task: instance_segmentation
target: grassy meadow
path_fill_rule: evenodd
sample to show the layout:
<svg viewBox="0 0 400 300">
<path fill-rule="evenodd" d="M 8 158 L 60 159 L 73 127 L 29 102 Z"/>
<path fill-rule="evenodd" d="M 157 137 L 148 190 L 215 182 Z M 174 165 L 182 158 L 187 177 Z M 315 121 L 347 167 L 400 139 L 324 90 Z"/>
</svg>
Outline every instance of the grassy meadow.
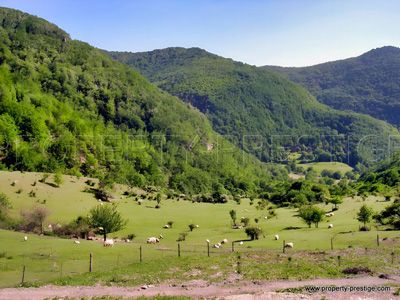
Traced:
<svg viewBox="0 0 400 300">
<path fill-rule="evenodd" d="M 60 280 L 66 276 L 77 276 L 80 283 L 114 275 L 113 269 L 118 268 L 130 273 L 133 268 L 141 268 L 147 263 L 147 270 L 128 282 L 135 283 L 156 278 L 162 279 L 172 275 L 152 275 L 161 273 L 175 264 L 184 275 L 187 268 L 196 266 L 206 269 L 216 265 L 222 270 L 227 266 L 226 274 L 232 271 L 236 255 L 230 253 L 231 246 L 230 242 L 247 239 L 243 229 L 231 229 L 229 210 L 235 209 L 239 218 L 250 217 L 252 225 L 256 224 L 254 218 L 259 219 L 257 225 L 263 229 L 265 236 L 255 241 L 246 241 L 243 245 L 235 244 L 235 250 L 249 255 L 266 250 L 271 252 L 265 256 L 281 253 L 283 240 L 294 243 L 294 248 L 287 251 L 295 256 L 301 250 L 324 251 L 330 250 L 332 237 L 335 250 L 376 248 L 376 235 L 380 234 L 382 251 L 397 251 L 399 231 L 378 231 L 373 225 L 370 232 L 358 232 L 359 224 L 355 217 L 360 206 L 365 203 L 379 211 L 389 204 L 378 197 L 370 197 L 364 203 L 361 198 L 346 199 L 334 216 L 323 221 L 318 228 L 308 228 L 296 215 L 296 209 L 276 208 L 277 217 L 264 219 L 268 214 L 267 210 L 259 210 L 246 199 L 242 199 L 240 206 L 234 200 L 224 204 L 193 203 L 189 201 L 173 199 L 161 201 L 161 209 L 155 209 L 156 201 L 145 200 L 140 206 L 135 200 L 121 195 L 126 188 L 120 185 L 113 193 L 117 195 L 118 209 L 129 222 L 124 230 L 110 234 L 110 237 L 123 237 L 129 234 L 137 235 L 132 243 L 119 242 L 112 248 L 104 248 L 101 242 L 80 240 L 80 245 L 69 239 L 28 234 L 28 241 L 23 241 L 24 233 L 0 230 L 0 286 L 16 285 L 20 281 L 22 266 L 26 264 L 26 281 L 37 281 Z M 99 204 L 93 194 L 84 192 L 86 179 L 64 176 L 63 184 L 59 188 L 51 186 L 51 177 L 44 183 L 39 183 L 42 173 L 0 172 L 0 191 L 6 194 L 12 202 L 11 215 L 17 219 L 21 212 L 37 205 L 45 205 L 50 213 L 46 225 L 52 223 L 66 223 L 80 215 L 86 215 L 91 208 Z M 206 238 L 213 244 L 225 238 L 230 241 L 223 249 L 211 249 L 211 258 L 205 260 L 207 249 Z M 181 258 L 177 257 L 177 238 L 181 232 L 188 232 L 186 241 L 181 242 Z M 158 236 L 162 234 L 164 238 L 158 245 L 146 245 L 145 240 L 151 236 Z M 95 272 L 88 277 L 80 274 L 88 271 L 89 253 L 93 254 L 93 268 Z M 328 268 L 304 276 L 329 276 L 333 271 Z M 285 272 L 283 268 L 275 274 L 264 275 L 279 278 L 285 277 Z M 198 228 L 189 233 L 188 223 L 199 224 Z M 139 264 L 139 249 L 142 245 L 144 263 Z M 161 228 L 169 221 L 175 221 L 170 230 Z M 313 262 L 306 259 L 304 263 L 306 269 L 312 269 Z M 248 266 L 248 273 L 255 277 L 260 277 L 262 273 L 255 274 Z M 331 211 L 332 206 L 323 204 L 320 206 L 327 211 Z M 27 194 L 33 189 L 36 193 L 36 197 L 31 197 Z M 275 233 L 281 237 L 279 241 L 274 240 Z M 327 229 L 330 222 L 335 226 L 331 229 Z M 172 276 L 179 278 L 179 271 Z M 166 261 L 170 262 L 162 268 Z"/>
</svg>

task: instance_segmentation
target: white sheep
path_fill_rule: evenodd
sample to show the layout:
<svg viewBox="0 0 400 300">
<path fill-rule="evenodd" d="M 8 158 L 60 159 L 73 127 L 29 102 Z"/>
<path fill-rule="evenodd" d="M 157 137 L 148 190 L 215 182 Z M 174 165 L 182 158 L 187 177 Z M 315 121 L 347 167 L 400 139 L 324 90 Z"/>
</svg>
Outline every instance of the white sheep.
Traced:
<svg viewBox="0 0 400 300">
<path fill-rule="evenodd" d="M 154 244 L 159 243 L 160 239 L 155 237 L 149 237 L 146 242 L 149 244 Z"/>
<path fill-rule="evenodd" d="M 213 248 L 215 248 L 219 249 L 220 247 L 220 245 L 216 244 L 215 245 L 214 243 Z"/>
<path fill-rule="evenodd" d="M 279 235 L 275 235 L 274 238 L 275 240 L 279 240 Z"/>
<path fill-rule="evenodd" d="M 263 218 L 267 220 L 269 218 L 266 216 Z"/>
<path fill-rule="evenodd" d="M 79 240 L 75 240 L 74 243 L 76 244 L 80 244 L 80 241 Z"/>
<path fill-rule="evenodd" d="M 294 243 L 293 242 L 290 242 L 286 243 L 284 247 L 287 248 L 293 248 L 294 247 Z"/>
<path fill-rule="evenodd" d="M 169 229 L 171 227 L 167 224 L 162 227 L 165 229 Z"/>
<path fill-rule="evenodd" d="M 199 228 L 199 225 L 195 225 L 195 228 Z"/>
<path fill-rule="evenodd" d="M 107 239 L 103 242 L 103 246 L 106 247 L 113 247 L 114 245 L 114 240 L 112 239 Z"/>
<path fill-rule="evenodd" d="M 24 236 L 24 241 L 27 241 L 28 239 L 28 237 L 26 236 Z"/>
<path fill-rule="evenodd" d="M 333 228 L 333 224 L 329 224 L 328 227 L 329 228 Z"/>
<path fill-rule="evenodd" d="M 239 241 L 241 242 L 238 244 L 243 245 L 243 241 Z"/>
<path fill-rule="evenodd" d="M 222 240 L 221 243 L 221 244 L 225 244 L 229 242 L 228 241 L 226 238 Z"/>
</svg>

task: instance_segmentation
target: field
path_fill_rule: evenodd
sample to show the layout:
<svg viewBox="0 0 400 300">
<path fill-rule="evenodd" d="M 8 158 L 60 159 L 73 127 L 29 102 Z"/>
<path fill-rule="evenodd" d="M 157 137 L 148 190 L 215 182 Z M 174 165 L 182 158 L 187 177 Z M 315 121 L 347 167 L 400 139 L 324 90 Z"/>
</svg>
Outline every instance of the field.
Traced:
<svg viewBox="0 0 400 300">
<path fill-rule="evenodd" d="M 310 167 L 312 167 L 317 173 L 321 173 L 324 170 L 328 170 L 334 172 L 338 171 L 344 174 L 349 171 L 350 171 L 354 169 L 348 165 L 344 163 L 338 162 L 318 162 L 314 163 L 310 163 L 300 164 L 298 165 L 301 166 L 305 168 L 306 169 Z"/>
<path fill-rule="evenodd" d="M 240 205 L 232 201 L 225 204 L 216 204 L 194 203 L 182 200 L 162 200 L 160 209 L 154 209 L 156 202 L 145 200 L 141 206 L 131 198 L 120 196 L 125 187 L 119 187 L 114 191 L 118 197 L 119 209 L 125 218 L 129 220 L 126 228 L 122 231 L 111 234 L 110 237 L 122 237 L 133 232 L 136 236 L 132 243 L 118 243 L 112 248 L 104 248 L 99 241 L 81 241 L 78 246 L 72 240 L 46 236 L 28 235 L 28 241 L 23 241 L 23 233 L 0 230 L 0 286 L 16 285 L 20 282 L 22 266 L 26 266 L 26 282 L 59 280 L 59 283 L 90 284 L 103 280 L 124 284 L 168 279 L 169 277 L 180 278 L 191 277 L 186 273 L 196 266 L 202 270 L 202 276 L 208 276 L 216 271 L 212 268 L 217 265 L 222 275 L 226 276 L 235 270 L 236 254 L 230 253 L 231 241 L 247 240 L 243 229 L 232 230 L 229 210 L 233 209 L 237 211 L 238 217 L 249 217 L 255 225 L 255 218 L 259 219 L 258 225 L 263 229 L 265 236 L 258 241 L 246 241 L 243 245 L 235 244 L 235 250 L 243 254 L 243 267 L 250 278 L 284 278 L 291 275 L 296 278 L 324 276 L 328 277 L 341 275 L 336 267 L 335 254 L 329 254 L 332 238 L 335 251 L 340 251 L 348 258 L 347 263 L 359 261 L 370 266 L 375 270 L 393 267 L 390 263 L 390 253 L 394 250 L 397 256 L 399 231 L 377 231 L 374 227 L 368 232 L 358 232 L 359 224 L 355 218 L 356 212 L 363 203 L 362 199 L 346 199 L 334 216 L 320 224 L 320 228 L 309 228 L 296 217 L 294 209 L 280 208 L 276 209 L 277 217 L 264 219 L 268 210 L 259 210 L 247 200 L 243 199 Z M 66 223 L 80 215 L 85 215 L 98 202 L 92 194 L 84 192 L 86 179 L 65 176 L 63 184 L 58 188 L 48 184 L 38 182 L 42 175 L 37 173 L 0 172 L 0 191 L 4 192 L 12 201 L 13 208 L 11 212 L 14 217 L 19 217 L 21 210 L 26 210 L 36 205 L 44 205 L 49 209 L 50 213 L 47 223 Z M 288 251 L 291 256 L 295 257 L 302 268 L 287 266 L 287 257 L 276 259 L 276 255 L 281 253 L 283 239 L 295 243 L 295 249 Z M 381 241 L 379 259 L 370 260 L 366 250 L 362 250 L 363 255 L 359 255 L 358 249 L 376 249 L 376 237 L 378 233 Z M 210 258 L 206 259 L 207 249 L 206 238 L 215 244 L 225 238 L 230 241 L 223 249 L 212 249 Z M 319 258 L 324 265 L 315 269 L 315 260 L 300 250 L 323 251 L 327 255 Z M 377 211 L 389 204 L 378 197 L 370 197 L 365 202 Z M 253 257 L 256 253 L 260 257 L 277 265 L 274 272 L 268 270 Z M 181 258 L 177 257 L 177 238 L 181 232 L 189 232 L 185 242 L 181 242 Z M 164 238 L 159 245 L 145 245 L 146 238 L 163 234 Z M 88 271 L 89 253 L 93 254 L 94 259 L 93 268 L 95 272 L 90 275 L 77 275 Z M 162 229 L 163 226 L 169 220 L 174 221 L 173 229 Z M 187 225 L 191 223 L 198 224 L 199 228 L 190 233 Z M 139 246 L 142 246 L 144 263 L 139 263 Z M 37 197 L 29 197 L 28 193 L 34 188 Z M 327 211 L 331 210 L 331 205 L 321 205 Z M 279 234 L 280 241 L 273 240 L 274 234 Z M 328 229 L 329 222 L 335 225 L 333 229 Z M 176 272 L 172 271 L 172 266 L 176 266 Z M 115 268 L 119 269 L 118 273 L 112 272 Z M 128 278 L 126 274 L 136 273 Z M 17 179 L 16 185 L 11 184 Z"/>
</svg>

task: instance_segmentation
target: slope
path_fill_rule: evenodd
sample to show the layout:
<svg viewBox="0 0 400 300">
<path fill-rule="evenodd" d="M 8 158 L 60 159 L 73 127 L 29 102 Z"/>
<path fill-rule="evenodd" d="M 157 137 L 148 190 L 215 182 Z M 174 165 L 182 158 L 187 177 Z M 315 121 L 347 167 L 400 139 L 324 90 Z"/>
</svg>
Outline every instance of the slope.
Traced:
<svg viewBox="0 0 400 300">
<path fill-rule="evenodd" d="M 284 74 L 292 80 L 300 84 L 309 90 L 319 101 L 337 109 L 353 111 L 367 114 L 379 119 L 384 120 L 398 127 L 400 126 L 400 118 L 398 118 L 400 111 L 400 48 L 386 46 L 372 50 L 358 57 L 337 61 L 330 62 L 308 67 L 297 68 L 265 67 Z"/>
<path fill-rule="evenodd" d="M 254 154 L 264 161 L 273 161 L 278 162 L 287 160 L 290 152 L 301 152 L 303 162 L 332 160 L 346 162 L 354 166 L 359 162 L 366 164 L 375 156 L 371 145 L 384 145 L 385 138 L 390 134 L 396 132 L 391 126 L 367 116 L 333 110 L 321 104 L 303 88 L 275 73 L 211 54 L 201 49 L 168 48 L 144 53 L 110 52 L 112 57 L 137 69 L 154 83 L 163 89 L 198 108 L 210 119 L 215 130 L 224 135 L 241 148 Z M 370 135 L 378 135 L 373 138 L 365 138 Z"/>
<path fill-rule="evenodd" d="M 155 185 L 174 189 L 189 193 L 209 192 L 213 190 L 247 192 L 257 188 L 259 183 L 271 178 L 270 167 L 264 166 L 254 158 L 243 154 L 232 145 L 213 131 L 207 119 L 200 112 L 176 98 L 160 90 L 132 69 L 112 60 L 102 52 L 85 43 L 71 39 L 67 33 L 42 19 L 15 10 L 0 8 L 0 168 L 13 170 L 60 172 L 70 174 L 98 177 L 105 182 L 123 182 L 133 186 Z"/>
</svg>

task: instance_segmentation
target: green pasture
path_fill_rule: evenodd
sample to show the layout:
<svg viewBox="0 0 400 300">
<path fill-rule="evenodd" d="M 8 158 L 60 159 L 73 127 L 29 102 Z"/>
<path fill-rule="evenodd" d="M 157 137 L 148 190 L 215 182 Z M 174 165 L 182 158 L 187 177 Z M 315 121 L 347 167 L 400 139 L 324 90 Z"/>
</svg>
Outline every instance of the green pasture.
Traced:
<svg viewBox="0 0 400 300">
<path fill-rule="evenodd" d="M 177 258 L 177 239 L 180 233 L 189 232 L 185 241 L 180 243 L 182 257 L 190 258 L 194 261 L 204 259 L 207 253 L 207 238 L 214 244 L 225 238 L 230 242 L 221 249 L 211 249 L 213 259 L 228 255 L 225 259 L 230 259 L 231 241 L 247 240 L 243 229 L 232 229 L 229 211 L 235 208 L 238 218 L 249 217 L 252 224 L 262 228 L 266 236 L 254 241 L 245 241 L 243 245 L 235 243 L 235 250 L 240 252 L 269 251 L 280 253 L 283 241 L 294 243 L 295 247 L 289 251 L 309 250 L 318 251 L 331 249 L 331 238 L 335 249 L 364 248 L 376 248 L 376 238 L 379 233 L 382 248 L 393 249 L 400 236 L 399 231 L 378 231 L 372 224 L 370 232 L 358 232 L 359 224 L 355 217 L 360 206 L 365 203 L 378 211 L 390 204 L 379 197 L 371 197 L 364 201 L 360 198 L 346 199 L 334 216 L 323 221 L 318 228 L 309 228 L 297 218 L 295 209 L 281 208 L 275 209 L 278 217 L 264 219 L 268 214 L 268 210 L 258 210 L 255 203 L 251 206 L 249 200 L 243 199 L 240 205 L 233 201 L 223 204 L 194 203 L 182 200 L 162 200 L 160 209 L 155 209 L 156 201 L 145 200 L 141 206 L 131 198 L 121 196 L 125 187 L 119 187 L 116 191 L 118 208 L 128 221 L 127 227 L 120 232 L 112 233 L 109 237 L 123 237 L 131 233 L 137 235 L 132 243 L 119 242 L 112 248 L 104 248 L 101 242 L 80 240 L 80 244 L 75 244 L 73 240 L 28 234 L 28 241 L 23 241 L 24 233 L 0 230 L 0 286 L 14 285 L 20 281 L 22 266 L 26 265 L 27 281 L 48 280 L 65 276 L 72 276 L 88 271 L 89 253 L 94 255 L 94 271 L 99 272 L 108 272 L 115 268 L 139 262 L 139 247 L 142 246 L 143 260 L 147 262 Z M 0 191 L 9 196 L 13 206 L 10 213 L 17 219 L 22 210 L 28 210 L 36 205 L 45 205 L 50 213 L 46 226 L 50 223 L 66 223 L 80 215 L 86 215 L 91 207 L 99 204 L 92 194 L 84 192 L 86 179 L 66 176 L 60 188 L 38 182 L 42 175 L 37 173 L 0 172 Z M 145 240 L 151 236 L 159 236 L 161 233 L 164 237 L 158 245 L 146 245 Z M 164 230 L 162 226 L 169 221 L 174 221 L 173 228 Z M 188 223 L 200 225 L 190 233 Z M 29 197 L 28 193 L 34 188 L 37 197 Z M 322 204 L 325 210 L 330 211 L 332 206 Z M 275 233 L 279 235 L 280 240 L 274 240 Z M 327 229 L 330 222 L 335 226 L 331 229 Z M 255 218 L 259 220 L 256 225 Z M 36 186 L 31 185 L 36 181 Z"/>
</svg>

